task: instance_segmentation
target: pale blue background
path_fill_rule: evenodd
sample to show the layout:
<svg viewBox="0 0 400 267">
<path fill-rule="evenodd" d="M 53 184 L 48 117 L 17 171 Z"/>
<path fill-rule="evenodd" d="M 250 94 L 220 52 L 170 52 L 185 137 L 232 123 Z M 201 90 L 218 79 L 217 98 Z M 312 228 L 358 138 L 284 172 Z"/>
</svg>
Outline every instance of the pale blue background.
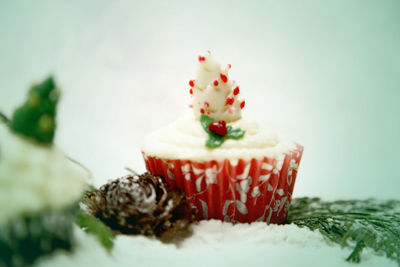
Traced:
<svg viewBox="0 0 400 267">
<path fill-rule="evenodd" d="M 337 0 L 333 1 L 148 1 L 0 1 L 0 109 L 8 114 L 22 101 L 29 85 L 53 72 L 63 91 L 63 97 L 59 110 L 59 129 L 56 141 L 68 154 L 82 162 L 93 171 L 97 186 L 124 173 L 123 166 L 129 166 L 140 172 L 145 170 L 140 153 L 140 145 L 144 136 L 153 130 L 170 122 L 188 110 L 189 99 L 187 82 L 195 76 L 198 52 L 209 49 L 224 62 L 232 64 L 232 77 L 240 84 L 242 93 L 246 100 L 245 116 L 254 117 L 263 124 L 271 124 L 282 133 L 304 145 L 305 151 L 295 189 L 295 196 L 320 196 L 326 199 L 375 197 L 382 198 L 399 198 L 400 172 L 399 164 L 400 64 L 400 1 Z"/>
</svg>

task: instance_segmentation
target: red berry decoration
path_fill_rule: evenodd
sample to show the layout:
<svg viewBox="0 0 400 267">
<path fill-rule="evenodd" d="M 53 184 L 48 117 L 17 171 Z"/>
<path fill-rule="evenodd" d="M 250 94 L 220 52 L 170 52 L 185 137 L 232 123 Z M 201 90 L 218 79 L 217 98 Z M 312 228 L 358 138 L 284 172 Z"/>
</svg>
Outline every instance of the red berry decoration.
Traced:
<svg viewBox="0 0 400 267">
<path fill-rule="evenodd" d="M 220 136 L 225 136 L 227 133 L 226 122 L 222 120 L 220 121 L 215 121 L 209 124 L 209 130 L 214 133 Z"/>
<path fill-rule="evenodd" d="M 222 80 L 225 84 L 227 81 L 227 76 L 223 74 L 220 74 L 221 81 Z"/>
<path fill-rule="evenodd" d="M 243 109 L 245 105 L 245 101 L 243 100 L 240 105 L 241 109 Z"/>
<path fill-rule="evenodd" d="M 190 80 L 189 82 L 189 86 L 192 87 L 194 87 L 195 83 L 195 80 Z"/>
<path fill-rule="evenodd" d="M 233 90 L 234 95 L 238 95 L 240 92 L 238 85 L 234 90 L 234 92 Z"/>
<path fill-rule="evenodd" d="M 225 105 L 232 105 L 234 103 L 234 99 L 232 97 L 228 97 L 227 99 L 226 97 L 226 101 Z"/>
<path fill-rule="evenodd" d="M 199 56 L 198 58 L 199 62 L 205 61 L 205 57 L 203 56 Z"/>
<path fill-rule="evenodd" d="M 205 112 L 206 111 L 202 108 L 203 109 L 200 109 L 201 114 L 204 114 Z"/>
<path fill-rule="evenodd" d="M 228 64 L 228 67 L 231 68 L 231 64 Z"/>
<path fill-rule="evenodd" d="M 191 95 L 193 95 L 193 92 L 192 87 L 189 92 L 190 92 Z"/>
<path fill-rule="evenodd" d="M 217 80 L 215 80 L 213 84 L 215 85 L 213 86 L 218 86 L 218 84 L 219 84 Z"/>
</svg>

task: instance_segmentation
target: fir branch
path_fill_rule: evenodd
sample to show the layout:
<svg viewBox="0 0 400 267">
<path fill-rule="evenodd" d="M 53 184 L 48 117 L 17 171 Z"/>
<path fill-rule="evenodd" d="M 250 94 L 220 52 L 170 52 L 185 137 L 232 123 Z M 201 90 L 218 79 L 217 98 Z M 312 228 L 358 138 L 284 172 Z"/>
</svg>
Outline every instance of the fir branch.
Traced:
<svg viewBox="0 0 400 267">
<path fill-rule="evenodd" d="M 373 249 L 376 252 L 396 261 L 400 265 L 400 201 L 396 200 L 384 201 L 380 201 L 372 199 L 362 200 L 354 200 L 327 202 L 322 201 L 318 198 L 298 198 L 293 200 L 288 218 L 288 223 L 293 223 L 301 227 L 306 227 L 312 230 L 319 230 L 321 234 L 331 241 L 341 244 L 342 246 L 353 247 L 353 251 L 346 260 L 354 262 L 360 262 L 362 252 L 365 247 Z"/>
</svg>

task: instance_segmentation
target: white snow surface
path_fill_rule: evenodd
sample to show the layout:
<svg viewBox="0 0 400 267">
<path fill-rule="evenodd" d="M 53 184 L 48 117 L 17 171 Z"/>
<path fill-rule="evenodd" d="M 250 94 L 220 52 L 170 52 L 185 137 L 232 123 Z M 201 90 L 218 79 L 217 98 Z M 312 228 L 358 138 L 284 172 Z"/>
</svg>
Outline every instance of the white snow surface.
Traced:
<svg viewBox="0 0 400 267">
<path fill-rule="evenodd" d="M 94 237 L 86 234 L 76 227 L 75 231 L 78 245 L 73 255 L 62 252 L 39 260 L 35 266 L 39 267 L 68 266 L 94 266 L 98 267 L 107 266 L 212 266 L 316 266 L 398 266 L 395 262 L 383 257 L 378 256 L 368 249 L 362 253 L 362 260 L 360 264 L 349 263 L 344 260 L 352 251 L 326 241 L 320 233 L 297 227 L 296 225 L 268 225 L 260 222 L 249 224 L 233 224 L 213 220 L 208 221 L 202 221 L 193 226 L 193 235 L 178 243 L 165 244 L 156 239 L 143 236 L 132 236 L 120 235 L 116 238 L 113 250 L 109 253 L 100 245 Z"/>
</svg>

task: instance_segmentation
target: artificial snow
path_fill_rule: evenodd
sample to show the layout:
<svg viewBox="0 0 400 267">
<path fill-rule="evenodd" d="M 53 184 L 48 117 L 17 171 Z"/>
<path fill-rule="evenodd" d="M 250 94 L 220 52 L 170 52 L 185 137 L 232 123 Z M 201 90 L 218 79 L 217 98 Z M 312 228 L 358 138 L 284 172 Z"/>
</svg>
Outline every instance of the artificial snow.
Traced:
<svg viewBox="0 0 400 267">
<path fill-rule="evenodd" d="M 213 220 L 193 224 L 193 234 L 189 237 L 175 243 L 163 243 L 156 239 L 143 236 L 134 236 L 120 235 L 116 237 L 114 247 L 109 253 L 100 245 L 94 237 L 86 234 L 76 227 L 77 247 L 72 255 L 61 252 L 41 259 L 37 262 L 36 267 L 69 266 L 94 266 L 98 267 L 107 266 L 203 266 L 277 266 L 281 267 L 288 266 L 361 266 L 398 266 L 395 262 L 384 257 L 375 255 L 371 250 L 364 250 L 360 264 L 349 263 L 345 261 L 351 250 L 326 241 L 321 234 L 293 225 L 269 225 L 259 222 L 248 224 L 234 224 Z"/>
</svg>

